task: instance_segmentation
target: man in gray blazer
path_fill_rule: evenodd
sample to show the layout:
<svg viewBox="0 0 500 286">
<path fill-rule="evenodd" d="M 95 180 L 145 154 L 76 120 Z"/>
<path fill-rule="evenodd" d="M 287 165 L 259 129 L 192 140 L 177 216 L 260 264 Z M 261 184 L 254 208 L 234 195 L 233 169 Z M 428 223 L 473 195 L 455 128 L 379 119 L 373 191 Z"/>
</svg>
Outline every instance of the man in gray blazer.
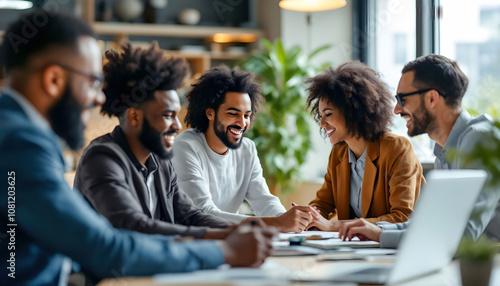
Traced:
<svg viewBox="0 0 500 286">
<path fill-rule="evenodd" d="M 164 52 L 158 48 L 157 43 L 153 43 L 148 49 L 132 48 L 130 44 L 124 46 L 122 53 L 111 50 L 105 52 L 108 62 L 104 67 L 106 101 L 103 105 L 101 113 L 118 117 L 120 124 L 110 133 L 95 139 L 84 152 L 77 169 L 74 185 L 98 212 L 105 217 L 116 227 L 146 233 L 188 236 L 213 239 L 226 237 L 232 229 L 225 220 L 206 213 L 194 205 L 189 197 L 178 187 L 176 174 L 170 161 L 171 151 L 175 136 L 182 127 L 177 117 L 180 111 L 180 102 L 175 90 L 179 88 L 188 70 L 185 59 L 165 57 Z"/>
</svg>

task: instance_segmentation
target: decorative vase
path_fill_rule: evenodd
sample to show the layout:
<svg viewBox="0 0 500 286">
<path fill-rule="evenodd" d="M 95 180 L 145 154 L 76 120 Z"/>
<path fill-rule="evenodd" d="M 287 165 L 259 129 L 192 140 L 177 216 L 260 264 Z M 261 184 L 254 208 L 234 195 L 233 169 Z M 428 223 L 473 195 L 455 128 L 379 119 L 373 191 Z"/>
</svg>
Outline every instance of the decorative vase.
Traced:
<svg viewBox="0 0 500 286">
<path fill-rule="evenodd" d="M 198 10 L 189 8 L 181 11 L 178 17 L 178 21 L 182 24 L 189 25 L 197 25 L 200 20 L 200 13 Z"/>
<path fill-rule="evenodd" d="M 99 21 L 111 21 L 113 17 L 112 5 L 111 4 L 109 1 L 110 0 L 103 0 L 105 1 L 101 1 L 98 5 L 98 17 L 97 17 Z"/>
<path fill-rule="evenodd" d="M 124 21 L 130 21 L 138 17 L 143 13 L 144 7 L 141 1 L 139 0 L 119 0 L 115 7 L 115 12 L 118 17 Z"/>
<path fill-rule="evenodd" d="M 493 262 L 493 260 L 481 261 L 480 262 L 461 259 L 460 262 L 460 269 L 462 284 L 464 286 L 488 286 L 489 284 Z"/>
<path fill-rule="evenodd" d="M 162 11 L 167 5 L 168 4 L 168 0 L 147 0 L 145 5 L 144 14 L 144 18 L 145 22 L 150 23 L 158 23 L 162 22 L 163 18 Z"/>
</svg>

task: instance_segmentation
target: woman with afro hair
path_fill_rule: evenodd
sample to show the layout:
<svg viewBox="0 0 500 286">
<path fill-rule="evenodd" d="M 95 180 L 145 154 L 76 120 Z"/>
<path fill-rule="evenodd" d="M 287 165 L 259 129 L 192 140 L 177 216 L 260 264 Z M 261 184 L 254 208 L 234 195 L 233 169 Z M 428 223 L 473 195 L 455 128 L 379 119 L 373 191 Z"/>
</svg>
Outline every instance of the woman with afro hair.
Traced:
<svg viewBox="0 0 500 286">
<path fill-rule="evenodd" d="M 316 198 L 309 203 L 321 213 L 320 218 L 312 222 L 308 227 L 328 231 L 337 231 L 344 220 L 363 218 L 373 223 L 384 221 L 392 223 L 407 221 L 417 199 L 423 182 L 422 168 L 408 139 L 387 131 L 393 117 L 392 97 L 387 86 L 371 68 L 359 62 L 348 62 L 335 69 L 330 67 L 320 74 L 307 80 L 309 94 L 307 102 L 313 116 L 320 126 L 321 132 L 328 137 L 333 146 L 329 158 L 327 171 L 323 185 L 317 192 Z"/>
</svg>

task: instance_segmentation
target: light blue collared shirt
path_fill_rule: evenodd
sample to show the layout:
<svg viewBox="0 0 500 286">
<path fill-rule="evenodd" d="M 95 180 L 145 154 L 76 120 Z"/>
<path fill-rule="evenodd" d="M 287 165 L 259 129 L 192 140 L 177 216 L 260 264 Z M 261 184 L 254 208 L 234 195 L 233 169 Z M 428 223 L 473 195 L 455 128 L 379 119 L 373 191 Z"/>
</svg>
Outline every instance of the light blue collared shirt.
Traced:
<svg viewBox="0 0 500 286">
<path fill-rule="evenodd" d="M 446 153 L 450 150 L 456 150 L 464 153 L 472 150 L 481 139 L 485 131 L 489 130 L 492 120 L 491 116 L 484 114 L 477 117 L 471 117 L 469 113 L 465 110 L 463 110 L 458 117 L 443 147 L 435 143 L 434 152 L 436 159 L 434 165 L 435 169 L 456 169 L 463 168 L 461 159 L 450 162 L 446 159 Z"/>
<path fill-rule="evenodd" d="M 354 154 L 350 148 L 348 148 L 349 161 L 351 170 L 350 181 L 350 204 L 355 213 L 356 217 L 360 218 L 362 217 L 361 200 L 362 183 L 363 181 L 365 167 L 366 155 L 367 151 L 365 150 L 361 156 L 357 160 Z"/>
<path fill-rule="evenodd" d="M 9 96 L 20 105 L 23 110 L 26 114 L 30 121 L 35 125 L 41 129 L 45 131 L 52 131 L 51 127 L 49 123 L 35 108 L 27 99 L 16 91 L 12 89 L 8 86 L 5 86 L 1 93 Z"/>
<path fill-rule="evenodd" d="M 492 120 L 491 116 L 484 114 L 477 117 L 473 117 L 464 109 L 458 117 L 443 147 L 435 143 L 434 153 L 436 157 L 435 164 L 435 169 L 458 169 L 463 168 L 463 160 L 460 158 L 449 162 L 446 157 L 446 153 L 450 150 L 456 150 L 462 153 L 466 153 L 475 148 L 476 144 L 483 140 L 483 135 L 490 131 Z M 475 204 L 473 212 L 480 215 L 472 217 L 469 221 L 465 233 L 476 239 L 484 232 L 489 236 L 500 240 L 500 205 L 497 206 L 500 194 L 500 190 L 487 187 L 482 190 Z M 483 166 L 479 165 L 474 167 L 478 169 L 483 169 Z"/>
<path fill-rule="evenodd" d="M 27 99 L 19 93 L 8 86 L 7 86 L 0 92 L 10 97 L 17 103 L 21 106 L 22 110 L 24 111 L 31 122 L 42 130 L 46 132 L 54 133 L 53 129 L 47 119 L 43 117 Z M 59 149 L 62 151 L 68 148 L 66 142 L 60 137 L 56 134 Z"/>
</svg>

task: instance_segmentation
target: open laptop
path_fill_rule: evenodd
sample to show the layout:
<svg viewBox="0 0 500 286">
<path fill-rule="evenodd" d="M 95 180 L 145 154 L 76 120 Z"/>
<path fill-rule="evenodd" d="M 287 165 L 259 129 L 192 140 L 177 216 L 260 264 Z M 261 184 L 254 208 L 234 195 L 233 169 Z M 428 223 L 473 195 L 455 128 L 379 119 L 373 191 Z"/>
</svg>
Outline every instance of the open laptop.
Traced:
<svg viewBox="0 0 500 286">
<path fill-rule="evenodd" d="M 292 280 L 305 281 L 344 281 L 373 284 L 394 284 L 421 276 L 436 271 L 449 264 L 455 254 L 462 237 L 476 200 L 485 182 L 487 173 L 481 170 L 431 170 L 427 176 L 427 183 L 423 188 L 412 215 L 410 224 L 399 246 L 395 262 L 386 264 L 356 262 L 346 263 L 319 263 L 314 267 L 296 274 Z"/>
</svg>

